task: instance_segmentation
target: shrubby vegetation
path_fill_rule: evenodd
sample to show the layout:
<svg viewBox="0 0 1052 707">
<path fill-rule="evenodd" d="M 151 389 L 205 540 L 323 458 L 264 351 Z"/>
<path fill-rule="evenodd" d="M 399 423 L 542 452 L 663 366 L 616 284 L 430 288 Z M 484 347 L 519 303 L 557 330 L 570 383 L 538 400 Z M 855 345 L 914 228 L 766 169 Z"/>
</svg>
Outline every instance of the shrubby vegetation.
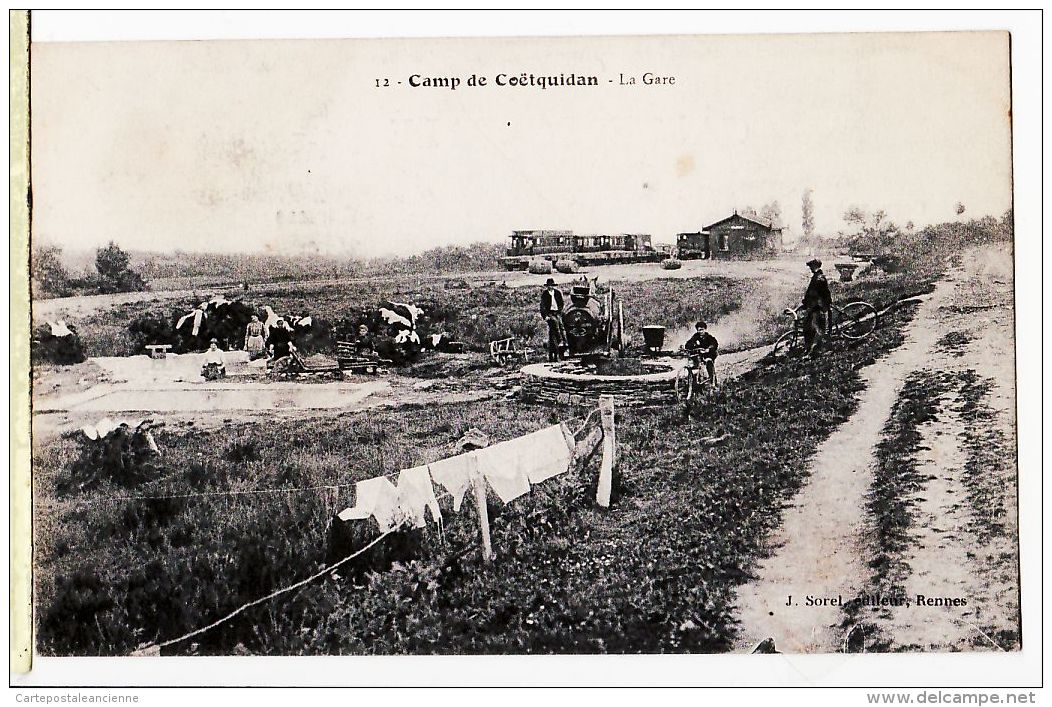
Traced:
<svg viewBox="0 0 1052 707">
<path fill-rule="evenodd" d="M 445 289 L 441 280 L 408 276 L 386 281 L 378 280 L 360 281 L 336 288 L 323 283 L 253 289 L 239 298 L 242 303 L 262 315 L 264 305 L 270 305 L 277 313 L 311 314 L 314 324 L 310 341 L 303 347 L 309 352 L 334 353 L 337 338 L 355 332 L 357 324 L 374 316 L 378 305 L 387 300 L 413 303 L 425 311 L 417 326 L 422 335 L 446 332 L 455 340 L 464 342 L 470 351 L 488 351 L 489 341 L 515 336 L 525 339 L 531 347 L 542 349 L 547 336 L 538 315 L 538 288 L 506 287 L 496 283 L 465 289 Z M 723 278 L 696 278 L 614 283 L 624 303 L 626 331 L 637 338 L 644 323 L 658 322 L 671 326 L 682 326 L 700 317 L 714 320 L 740 306 L 748 284 Z M 141 354 L 148 343 L 174 343 L 174 323 L 198 303 L 192 299 L 166 301 L 164 305 L 146 301 L 121 304 L 93 314 L 79 324 L 88 356 Z"/>
<path fill-rule="evenodd" d="M 100 248 L 95 252 L 94 273 L 86 271 L 78 276 L 71 275 L 63 261 L 62 249 L 57 246 L 39 245 L 32 250 L 30 261 L 31 275 L 31 293 L 34 298 L 64 297 L 76 294 L 103 294 L 142 291 L 146 289 L 146 283 L 142 276 L 130 266 L 130 256 L 112 241 L 106 247 Z"/>
</svg>

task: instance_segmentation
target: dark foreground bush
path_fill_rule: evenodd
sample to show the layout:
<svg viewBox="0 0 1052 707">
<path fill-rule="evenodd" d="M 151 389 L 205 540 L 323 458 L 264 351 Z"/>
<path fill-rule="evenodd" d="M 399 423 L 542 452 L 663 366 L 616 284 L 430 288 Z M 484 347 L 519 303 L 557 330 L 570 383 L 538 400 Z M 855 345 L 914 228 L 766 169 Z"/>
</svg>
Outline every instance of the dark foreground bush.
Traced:
<svg viewBox="0 0 1052 707">
<path fill-rule="evenodd" d="M 72 324 L 68 326 L 69 333 L 64 335 L 56 335 L 52 333 L 51 325 L 45 324 L 34 329 L 31 341 L 31 360 L 32 364 L 49 363 L 64 365 L 70 365 L 83 362 L 86 358 L 80 338 Z"/>
</svg>

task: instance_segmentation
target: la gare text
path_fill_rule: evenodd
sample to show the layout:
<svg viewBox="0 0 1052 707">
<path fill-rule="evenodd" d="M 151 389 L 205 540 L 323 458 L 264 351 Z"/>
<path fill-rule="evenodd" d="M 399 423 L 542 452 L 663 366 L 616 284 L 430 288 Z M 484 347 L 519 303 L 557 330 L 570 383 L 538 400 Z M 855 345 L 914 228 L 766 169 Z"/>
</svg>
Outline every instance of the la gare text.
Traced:
<svg viewBox="0 0 1052 707">
<path fill-rule="evenodd" d="M 375 87 L 380 88 L 404 85 L 414 88 L 432 88 L 452 90 L 468 87 L 487 87 L 491 86 L 519 88 L 538 88 L 543 90 L 566 87 L 596 87 L 604 83 L 621 86 L 676 86 L 676 77 L 648 72 L 638 75 L 619 73 L 616 79 L 610 78 L 602 80 L 599 76 L 570 73 L 548 74 L 536 74 L 523 72 L 518 74 L 499 73 L 492 77 L 475 74 L 466 77 L 456 76 L 432 76 L 421 74 L 412 74 L 406 79 L 393 81 L 388 78 L 375 78 Z"/>
</svg>

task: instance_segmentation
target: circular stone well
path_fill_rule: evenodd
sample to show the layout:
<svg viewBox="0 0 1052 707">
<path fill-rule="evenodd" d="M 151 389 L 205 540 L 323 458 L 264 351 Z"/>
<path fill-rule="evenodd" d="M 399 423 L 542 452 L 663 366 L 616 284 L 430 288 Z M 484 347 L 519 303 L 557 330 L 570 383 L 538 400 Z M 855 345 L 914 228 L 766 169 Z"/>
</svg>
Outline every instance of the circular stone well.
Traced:
<svg viewBox="0 0 1052 707">
<path fill-rule="evenodd" d="M 680 359 L 658 358 L 640 360 L 641 366 L 648 372 L 632 375 L 601 375 L 596 373 L 596 367 L 577 360 L 531 364 L 522 368 L 521 396 L 524 400 L 565 404 L 590 404 L 596 402 L 601 395 L 613 395 L 617 404 L 622 406 L 639 407 L 668 404 L 675 401 L 675 379 L 686 362 Z"/>
</svg>

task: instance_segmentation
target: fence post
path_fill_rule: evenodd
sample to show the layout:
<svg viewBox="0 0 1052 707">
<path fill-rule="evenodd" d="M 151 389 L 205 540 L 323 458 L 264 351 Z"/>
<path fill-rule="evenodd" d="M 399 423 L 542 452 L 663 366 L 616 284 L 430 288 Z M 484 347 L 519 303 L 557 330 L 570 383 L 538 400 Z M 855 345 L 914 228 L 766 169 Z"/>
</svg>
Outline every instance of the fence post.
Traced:
<svg viewBox="0 0 1052 707">
<path fill-rule="evenodd" d="M 486 490 L 485 483 L 478 468 L 478 461 L 475 454 L 471 453 L 468 457 L 471 483 L 475 494 L 483 545 L 483 554 L 485 562 L 490 562 L 492 558 L 492 551 L 488 511 L 486 500 Z"/>
<path fill-rule="evenodd" d="M 599 505 L 604 508 L 609 508 L 611 499 L 613 467 L 616 463 L 615 427 L 614 422 L 614 398 L 610 395 L 602 395 L 599 400 L 599 406 L 601 418 L 602 438 L 602 457 L 598 482 L 596 500 Z"/>
</svg>

